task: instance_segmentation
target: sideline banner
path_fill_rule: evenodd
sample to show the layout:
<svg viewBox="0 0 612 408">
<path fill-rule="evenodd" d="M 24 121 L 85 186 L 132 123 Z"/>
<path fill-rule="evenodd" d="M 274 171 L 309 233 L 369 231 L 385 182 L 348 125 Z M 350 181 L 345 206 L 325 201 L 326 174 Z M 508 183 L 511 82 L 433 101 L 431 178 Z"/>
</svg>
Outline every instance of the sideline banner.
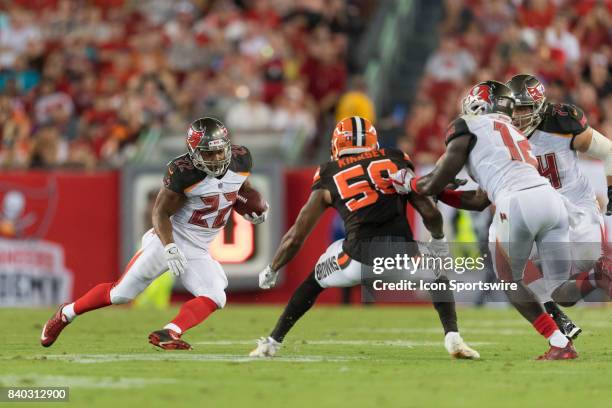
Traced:
<svg viewBox="0 0 612 408">
<path fill-rule="evenodd" d="M 118 228 L 119 224 L 118 205 L 118 176 L 116 172 L 99 172 L 91 173 L 60 171 L 36 171 L 24 172 L 4 172 L 0 176 L 0 306 L 51 306 L 82 294 L 96 283 L 115 280 L 118 272 Z"/>
</svg>

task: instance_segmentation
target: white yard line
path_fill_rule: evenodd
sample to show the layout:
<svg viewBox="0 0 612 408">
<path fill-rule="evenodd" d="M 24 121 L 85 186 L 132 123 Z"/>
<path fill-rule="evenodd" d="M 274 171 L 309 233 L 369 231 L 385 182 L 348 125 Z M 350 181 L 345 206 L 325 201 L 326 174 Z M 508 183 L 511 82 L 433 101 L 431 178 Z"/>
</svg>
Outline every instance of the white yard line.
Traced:
<svg viewBox="0 0 612 408">
<path fill-rule="evenodd" d="M 128 361 L 175 361 L 198 362 L 230 362 L 247 363 L 263 360 L 256 358 L 252 358 L 245 355 L 219 354 L 200 354 L 187 351 L 180 351 L 176 352 L 159 352 L 148 354 L 80 354 L 45 355 L 31 356 L 31 360 L 42 359 L 71 362 L 84 364 L 99 363 L 125 362 Z M 287 356 L 277 357 L 273 359 L 262 359 L 266 361 L 307 363 L 314 362 L 343 362 L 355 360 L 364 360 L 366 357 L 344 356 L 298 355 L 300 356 Z"/>
<path fill-rule="evenodd" d="M 472 328 L 465 325 L 461 325 L 461 333 L 467 336 L 471 334 L 503 335 L 510 336 L 523 335 L 533 330 L 532 328 L 526 325 L 524 329 L 492 328 Z M 361 329 L 350 330 L 357 332 L 364 332 L 384 334 L 409 334 L 413 333 L 436 334 L 442 335 L 442 328 L 374 328 L 369 330 Z"/>
<path fill-rule="evenodd" d="M 307 345 L 331 345 L 354 346 L 380 346 L 403 347 L 413 348 L 416 347 L 443 347 L 443 341 L 416 341 L 400 339 L 396 340 L 382 339 L 384 340 L 301 340 L 298 342 Z M 194 345 L 253 345 L 256 343 L 251 340 L 237 340 L 233 341 L 229 340 L 221 340 L 217 341 L 209 341 L 193 342 Z M 486 342 L 470 342 L 470 344 L 476 345 L 491 345 L 496 343 Z M 437 330 L 438 334 L 441 330 Z"/>
</svg>

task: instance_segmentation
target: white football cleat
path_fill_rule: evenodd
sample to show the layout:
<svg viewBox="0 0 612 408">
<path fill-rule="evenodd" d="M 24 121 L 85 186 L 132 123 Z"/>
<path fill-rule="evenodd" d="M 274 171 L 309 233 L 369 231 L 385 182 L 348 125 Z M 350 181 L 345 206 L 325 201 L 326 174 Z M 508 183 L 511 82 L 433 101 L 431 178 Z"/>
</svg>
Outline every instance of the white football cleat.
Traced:
<svg viewBox="0 0 612 408">
<path fill-rule="evenodd" d="M 273 357 L 281 347 L 281 343 L 278 342 L 271 337 L 261 337 L 257 342 L 257 347 L 250 352 L 249 355 L 251 357 Z"/>
<path fill-rule="evenodd" d="M 480 357 L 479 353 L 475 350 L 469 347 L 464 341 L 461 337 L 458 332 L 448 332 L 445 337 L 444 345 L 447 350 L 452 357 L 458 359 L 479 359 Z"/>
</svg>

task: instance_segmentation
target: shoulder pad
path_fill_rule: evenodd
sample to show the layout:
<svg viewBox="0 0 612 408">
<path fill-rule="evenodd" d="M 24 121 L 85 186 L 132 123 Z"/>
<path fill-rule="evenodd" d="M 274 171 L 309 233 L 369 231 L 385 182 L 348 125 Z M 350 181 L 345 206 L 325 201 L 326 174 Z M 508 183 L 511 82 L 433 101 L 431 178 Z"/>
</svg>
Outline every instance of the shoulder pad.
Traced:
<svg viewBox="0 0 612 408">
<path fill-rule="evenodd" d="M 453 139 L 459 136 L 466 135 L 470 135 L 475 136 L 470 130 L 467 124 L 465 119 L 463 117 L 459 117 L 451 123 L 447 129 L 445 136 L 445 144 L 447 144 Z"/>
<path fill-rule="evenodd" d="M 327 162 L 318 166 L 313 176 L 312 185 L 312 190 L 320 189 L 325 187 L 325 180 L 327 177 L 328 169 L 331 167 L 330 164 L 335 162 Z"/>
<path fill-rule="evenodd" d="M 207 177 L 205 173 L 195 168 L 187 153 L 174 159 L 167 164 L 167 170 L 162 182 L 166 188 L 178 193 L 183 193 L 185 189 Z"/>
<path fill-rule="evenodd" d="M 414 170 L 414 165 L 412 161 L 412 160 L 408 154 L 397 148 L 389 147 L 391 148 L 384 148 L 384 149 L 386 153 L 389 158 L 394 159 L 395 159 L 401 163 L 405 164 L 410 168 Z"/>
<path fill-rule="evenodd" d="M 232 157 L 229 169 L 237 173 L 247 173 L 251 171 L 253 164 L 252 157 L 250 151 L 245 146 L 237 145 L 231 145 L 231 151 Z"/>
<path fill-rule="evenodd" d="M 582 110 L 575 105 L 567 104 L 549 104 L 545 110 L 542 121 L 538 127 L 538 130 L 551 133 L 567 134 L 576 135 L 581 133 L 589 127 L 586 116 Z"/>
</svg>

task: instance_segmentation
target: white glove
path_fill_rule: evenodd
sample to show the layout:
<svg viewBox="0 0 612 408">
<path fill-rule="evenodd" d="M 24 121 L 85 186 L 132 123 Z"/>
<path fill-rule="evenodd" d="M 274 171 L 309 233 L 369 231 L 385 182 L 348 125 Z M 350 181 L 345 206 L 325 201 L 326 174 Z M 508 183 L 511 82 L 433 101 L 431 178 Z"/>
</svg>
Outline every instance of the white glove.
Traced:
<svg viewBox="0 0 612 408">
<path fill-rule="evenodd" d="M 390 179 L 395 190 L 400 194 L 407 194 L 411 192 L 410 182 L 415 176 L 414 172 L 407 168 L 402 168 L 398 172 L 390 174 Z"/>
<path fill-rule="evenodd" d="M 184 273 L 187 264 L 187 260 L 175 243 L 169 243 L 164 248 L 165 250 L 165 254 L 168 265 L 169 270 L 174 276 L 178 276 Z"/>
<path fill-rule="evenodd" d="M 439 238 L 441 239 L 436 239 L 432 237 L 429 242 L 428 247 L 430 249 L 431 255 L 436 257 L 445 258 L 450 257 L 450 252 L 449 247 L 447 241 L 445 237 Z"/>
<path fill-rule="evenodd" d="M 450 258 L 450 252 L 448 244 L 445 237 L 438 239 L 432 237 L 429 242 L 427 246 L 429 255 L 433 257 L 442 259 L 441 265 L 445 265 L 445 259 Z M 443 268 L 441 269 L 434 268 L 433 272 L 436 279 L 442 276 L 446 276 L 446 272 Z"/>
<path fill-rule="evenodd" d="M 269 210 L 269 205 L 266 204 L 266 209 L 262 214 L 258 215 L 254 212 L 253 212 L 249 215 L 250 214 L 245 214 L 244 213 L 243 218 L 255 225 L 260 224 L 266 221 L 268 212 Z"/>
<path fill-rule="evenodd" d="M 259 287 L 262 289 L 269 289 L 275 286 L 278 275 L 278 271 L 275 271 L 268 265 L 264 270 L 259 273 Z"/>
</svg>

